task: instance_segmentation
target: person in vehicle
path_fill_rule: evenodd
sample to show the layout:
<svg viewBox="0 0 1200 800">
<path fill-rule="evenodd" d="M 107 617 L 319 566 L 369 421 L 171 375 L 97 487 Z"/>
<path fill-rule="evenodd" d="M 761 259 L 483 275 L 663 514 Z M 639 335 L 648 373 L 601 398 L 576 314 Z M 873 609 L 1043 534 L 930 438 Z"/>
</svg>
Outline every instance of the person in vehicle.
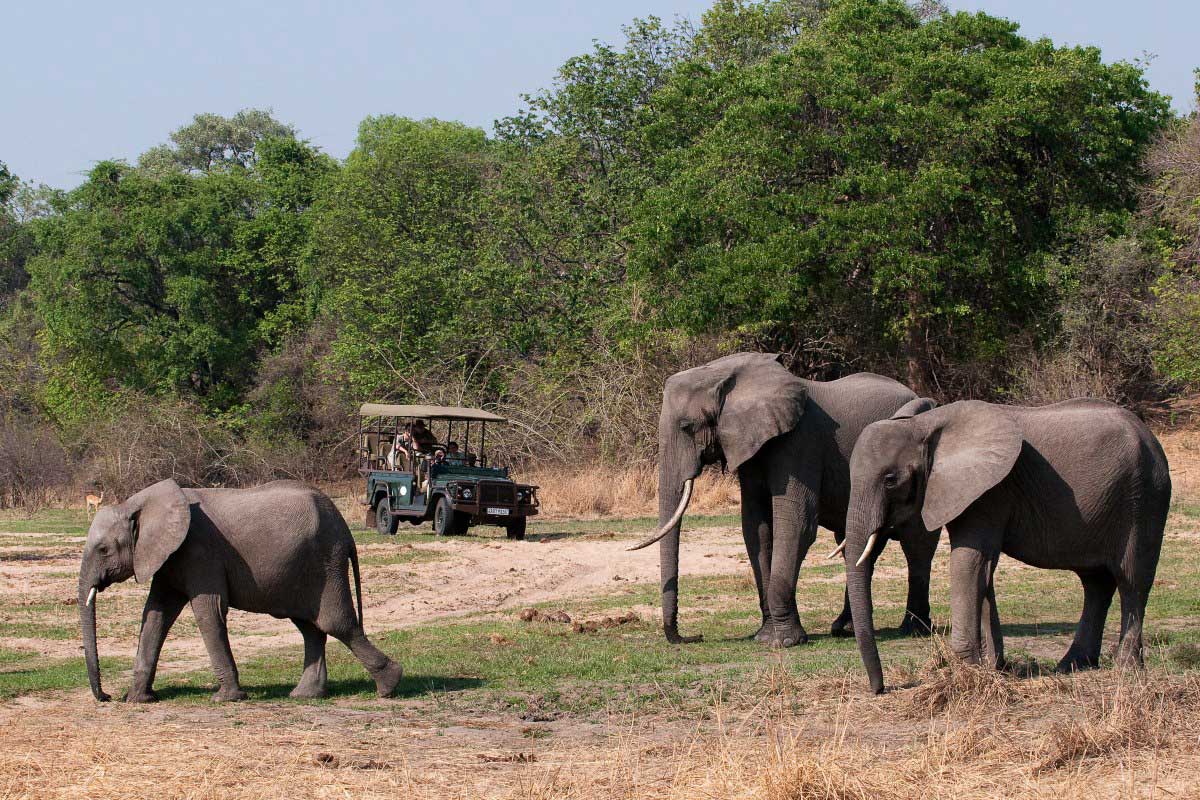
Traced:
<svg viewBox="0 0 1200 800">
<path fill-rule="evenodd" d="M 426 426 L 424 420 L 418 419 L 411 424 L 411 435 L 413 443 L 418 450 L 423 453 L 429 453 L 436 442 L 436 438 L 433 434 Z"/>
<path fill-rule="evenodd" d="M 387 459 L 389 470 L 407 470 L 410 462 L 409 450 L 412 445 L 411 426 L 406 424 L 403 430 L 396 436 L 388 453 Z"/>
<path fill-rule="evenodd" d="M 460 451 L 457 441 L 449 441 L 445 453 L 445 460 L 449 462 L 458 463 L 466 463 L 466 455 Z"/>
</svg>

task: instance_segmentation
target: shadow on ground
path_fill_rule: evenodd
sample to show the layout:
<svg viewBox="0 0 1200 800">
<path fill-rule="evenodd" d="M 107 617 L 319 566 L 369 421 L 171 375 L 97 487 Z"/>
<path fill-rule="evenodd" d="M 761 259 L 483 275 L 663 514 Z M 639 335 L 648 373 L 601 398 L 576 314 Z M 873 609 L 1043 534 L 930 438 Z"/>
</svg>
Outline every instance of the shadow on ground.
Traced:
<svg viewBox="0 0 1200 800">
<path fill-rule="evenodd" d="M 405 675 L 392 699 L 410 699 L 477 688 L 484 684 L 481 679 L 423 675 Z M 329 697 L 325 700 L 366 696 L 375 697 L 375 683 L 367 678 L 342 680 L 328 680 Z M 164 685 L 154 687 L 160 701 L 206 699 L 218 688 L 214 685 Z M 243 683 L 242 688 L 253 700 L 286 700 L 294 687 L 293 683 L 274 682 L 263 684 L 251 684 Z"/>
</svg>

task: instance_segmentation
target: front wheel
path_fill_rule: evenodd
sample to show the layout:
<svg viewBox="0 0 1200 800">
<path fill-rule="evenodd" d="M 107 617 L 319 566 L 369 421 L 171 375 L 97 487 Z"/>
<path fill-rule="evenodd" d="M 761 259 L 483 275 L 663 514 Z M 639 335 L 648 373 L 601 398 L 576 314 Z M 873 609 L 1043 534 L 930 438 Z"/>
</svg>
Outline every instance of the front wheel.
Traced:
<svg viewBox="0 0 1200 800">
<path fill-rule="evenodd" d="M 507 538 L 511 540 L 524 540 L 526 532 L 527 518 L 522 517 L 510 521 L 505 524 Z"/>
<path fill-rule="evenodd" d="M 380 500 L 376 510 L 376 526 L 377 532 L 381 535 L 396 535 L 399 519 L 391 512 L 389 500 L 385 497 Z"/>
<path fill-rule="evenodd" d="M 455 511 L 448 497 L 443 495 L 438 499 L 435 509 L 433 521 L 434 532 L 438 536 L 444 536 L 463 535 L 466 531 L 469 518 L 465 515 Z"/>
</svg>

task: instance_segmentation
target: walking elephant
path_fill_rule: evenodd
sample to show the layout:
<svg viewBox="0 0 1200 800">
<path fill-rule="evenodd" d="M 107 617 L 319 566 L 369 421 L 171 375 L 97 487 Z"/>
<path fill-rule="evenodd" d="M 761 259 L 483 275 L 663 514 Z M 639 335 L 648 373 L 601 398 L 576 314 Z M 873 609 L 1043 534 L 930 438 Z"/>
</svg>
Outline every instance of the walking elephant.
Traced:
<svg viewBox="0 0 1200 800">
<path fill-rule="evenodd" d="M 108 585 L 134 577 L 140 583 L 150 583 L 127 702 L 151 702 L 156 699 L 152 686 L 163 641 L 183 607 L 190 603 L 220 687 L 212 699 L 220 701 L 244 700 L 228 639 L 226 616 L 230 607 L 291 619 L 304 638 L 304 669 L 292 697 L 326 696 L 325 642 L 328 634 L 343 642 L 374 678 L 379 696 L 391 695 L 402 677 L 402 668 L 374 646 L 363 633 L 361 589 L 356 547 L 345 521 L 327 496 L 302 484 L 283 480 L 248 489 L 181 489 L 174 481 L 166 480 L 146 488 L 120 505 L 101 507 L 88 532 L 79 577 L 79 603 L 84 649 L 91 690 L 98 701 L 110 699 L 101 689 L 97 652 L 95 599 Z M 356 613 L 347 572 L 352 569 L 359 608 Z"/>
<path fill-rule="evenodd" d="M 850 493 L 849 459 L 857 437 L 868 424 L 894 415 L 918 414 L 934 406 L 894 380 L 864 372 L 829 382 L 810 381 L 793 376 L 773 354 L 740 353 L 674 374 L 666 381 L 659 423 L 659 530 L 630 549 L 638 549 L 659 541 L 664 632 L 671 643 L 698 641 L 701 637 L 680 637 L 677 626 L 680 525 L 691 496 L 693 482 L 705 465 L 720 463 L 737 473 L 740 485 L 743 535 L 758 593 L 762 624 L 754 638 L 774 646 L 793 646 L 807 641 L 807 634 L 800 621 L 795 596 L 799 570 L 820 524 L 833 532 L 841 543 Z M 908 562 L 909 591 L 903 630 L 919 634 L 930 630 L 928 588 L 930 565 L 938 541 L 915 520 L 889 533 L 900 541 Z M 834 635 L 845 635 L 851 616 L 847 602 L 832 628 Z"/>
<path fill-rule="evenodd" d="M 1144 611 L 1158 561 L 1171 493 L 1168 465 L 1161 446 L 1146 426 L 1133 414 L 1105 401 L 1080 399 L 1038 408 L 1007 407 L 976 401 L 959 401 L 910 419 L 874 423 L 862 433 L 851 459 L 852 487 L 846 538 L 847 579 L 856 637 L 873 692 L 883 691 L 882 671 L 872 628 L 871 562 L 879 531 L 919 518 L 932 531 L 946 525 L 951 547 L 950 566 L 952 627 L 950 641 L 955 654 L 971 663 L 1003 664 L 1003 646 L 993 584 L 994 571 L 1001 552 L 1035 567 L 1075 571 L 1084 586 L 1084 607 L 1074 640 L 1057 667 L 1062 671 L 1097 666 L 1106 615 L 1115 589 L 1120 593 L 1122 620 L 1116 659 L 1122 665 L 1141 664 Z"/>
</svg>

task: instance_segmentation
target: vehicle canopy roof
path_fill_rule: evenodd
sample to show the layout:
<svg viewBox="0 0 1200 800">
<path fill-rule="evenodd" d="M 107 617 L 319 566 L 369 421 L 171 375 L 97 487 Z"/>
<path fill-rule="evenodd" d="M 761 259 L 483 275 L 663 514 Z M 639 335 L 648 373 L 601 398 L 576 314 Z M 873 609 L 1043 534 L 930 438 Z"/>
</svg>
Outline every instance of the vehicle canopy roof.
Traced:
<svg viewBox="0 0 1200 800">
<path fill-rule="evenodd" d="M 490 422 L 507 422 L 506 418 L 480 409 L 460 407 L 425 405 L 402 405 L 371 403 L 363 403 L 358 414 L 362 416 L 405 417 L 444 420 L 460 420 Z"/>
</svg>

